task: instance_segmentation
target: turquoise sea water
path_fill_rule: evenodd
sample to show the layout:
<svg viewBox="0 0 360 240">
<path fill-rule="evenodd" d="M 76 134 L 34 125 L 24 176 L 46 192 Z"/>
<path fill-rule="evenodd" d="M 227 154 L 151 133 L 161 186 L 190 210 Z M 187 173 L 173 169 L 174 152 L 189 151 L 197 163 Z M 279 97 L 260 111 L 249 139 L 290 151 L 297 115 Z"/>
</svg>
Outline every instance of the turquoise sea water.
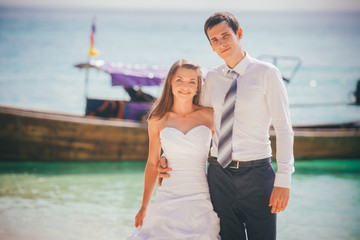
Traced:
<svg viewBox="0 0 360 240">
<path fill-rule="evenodd" d="M 133 230 L 134 218 L 141 204 L 143 185 L 143 171 L 145 166 L 145 162 L 91 163 L 40 163 L 28 162 L 20 164 L 16 163 L 0 162 L 0 239 L 12 240 L 35 239 L 39 240 L 52 239 L 66 239 L 71 240 L 94 239 L 101 240 L 124 239 Z M 356 160 L 306 161 L 295 162 L 296 171 L 293 175 L 291 197 L 286 211 L 278 215 L 278 240 L 327 240 L 332 239 L 353 240 L 358 239 L 360 220 L 360 159 Z"/>
</svg>

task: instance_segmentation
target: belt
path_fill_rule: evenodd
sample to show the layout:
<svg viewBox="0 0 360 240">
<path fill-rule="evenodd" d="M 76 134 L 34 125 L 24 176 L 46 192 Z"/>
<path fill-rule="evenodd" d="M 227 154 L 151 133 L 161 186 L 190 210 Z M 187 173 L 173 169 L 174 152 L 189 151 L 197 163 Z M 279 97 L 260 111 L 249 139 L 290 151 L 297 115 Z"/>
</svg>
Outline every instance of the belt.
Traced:
<svg viewBox="0 0 360 240">
<path fill-rule="evenodd" d="M 266 158 L 257 160 L 247 161 L 232 160 L 228 166 L 226 168 L 236 169 L 248 167 L 252 167 L 264 165 L 271 163 L 271 157 Z M 218 162 L 216 157 L 209 157 L 208 160 L 209 164 L 217 165 L 221 165 Z"/>
</svg>

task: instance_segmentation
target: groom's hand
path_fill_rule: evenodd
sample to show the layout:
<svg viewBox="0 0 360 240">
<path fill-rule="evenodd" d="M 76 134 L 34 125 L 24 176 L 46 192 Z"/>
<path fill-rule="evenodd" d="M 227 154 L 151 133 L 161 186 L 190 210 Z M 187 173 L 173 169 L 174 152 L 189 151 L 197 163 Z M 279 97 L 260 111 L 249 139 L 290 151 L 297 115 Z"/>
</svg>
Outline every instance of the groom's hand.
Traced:
<svg viewBox="0 0 360 240">
<path fill-rule="evenodd" d="M 284 211 L 287 206 L 290 194 L 290 188 L 276 187 L 274 187 L 270 198 L 269 206 L 271 206 L 271 213 L 278 213 L 282 211 Z"/>
<path fill-rule="evenodd" d="M 159 174 L 158 181 L 159 186 L 161 186 L 163 178 L 169 178 L 170 176 L 167 172 L 173 170 L 170 168 L 168 168 L 167 159 L 165 157 L 161 157 L 157 167 L 157 170 Z"/>
</svg>

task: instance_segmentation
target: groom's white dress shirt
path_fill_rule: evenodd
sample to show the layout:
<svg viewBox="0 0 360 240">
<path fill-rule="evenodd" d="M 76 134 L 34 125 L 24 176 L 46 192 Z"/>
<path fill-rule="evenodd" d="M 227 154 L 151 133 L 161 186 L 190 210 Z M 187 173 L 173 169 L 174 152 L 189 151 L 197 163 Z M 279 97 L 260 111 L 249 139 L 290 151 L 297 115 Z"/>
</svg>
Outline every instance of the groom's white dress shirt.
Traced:
<svg viewBox="0 0 360 240">
<path fill-rule="evenodd" d="M 272 155 L 271 144 L 269 138 L 269 128 L 272 123 L 276 133 L 276 151 L 277 169 L 274 186 L 290 188 L 291 182 L 291 175 L 294 171 L 293 142 L 293 133 L 290 115 L 287 93 L 279 70 L 271 64 L 260 61 L 250 56 L 247 52 L 245 58 L 236 66 L 232 70 L 236 71 L 239 75 L 237 79 L 237 92 L 235 110 L 233 135 L 232 139 L 233 143 L 233 149 L 232 160 L 248 161 L 266 158 Z M 214 108 L 214 115 L 215 133 L 211 153 L 214 158 L 218 156 L 218 144 L 220 128 L 220 124 L 224 98 L 226 93 L 230 86 L 232 79 L 225 76 L 229 69 L 226 63 L 208 72 L 202 89 L 200 101 L 201 105 Z"/>
</svg>

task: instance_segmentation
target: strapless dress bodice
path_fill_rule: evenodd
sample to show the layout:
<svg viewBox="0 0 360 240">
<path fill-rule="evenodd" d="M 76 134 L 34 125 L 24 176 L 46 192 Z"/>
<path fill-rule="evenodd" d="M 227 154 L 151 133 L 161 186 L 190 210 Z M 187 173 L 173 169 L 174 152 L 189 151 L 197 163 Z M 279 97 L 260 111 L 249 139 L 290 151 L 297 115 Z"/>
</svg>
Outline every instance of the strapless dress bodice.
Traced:
<svg viewBox="0 0 360 240">
<path fill-rule="evenodd" d="M 185 134 L 177 129 L 172 127 L 165 127 L 160 133 L 161 145 L 168 162 L 168 166 L 173 169 L 170 173 L 170 178 L 163 179 L 162 186 L 157 189 L 161 191 L 170 191 L 174 193 L 177 192 L 181 194 L 192 194 L 201 191 L 207 191 L 208 187 L 206 176 L 206 169 L 207 159 L 209 152 L 212 134 L 210 129 L 204 125 L 200 125 L 193 128 L 186 133 Z"/>
</svg>

